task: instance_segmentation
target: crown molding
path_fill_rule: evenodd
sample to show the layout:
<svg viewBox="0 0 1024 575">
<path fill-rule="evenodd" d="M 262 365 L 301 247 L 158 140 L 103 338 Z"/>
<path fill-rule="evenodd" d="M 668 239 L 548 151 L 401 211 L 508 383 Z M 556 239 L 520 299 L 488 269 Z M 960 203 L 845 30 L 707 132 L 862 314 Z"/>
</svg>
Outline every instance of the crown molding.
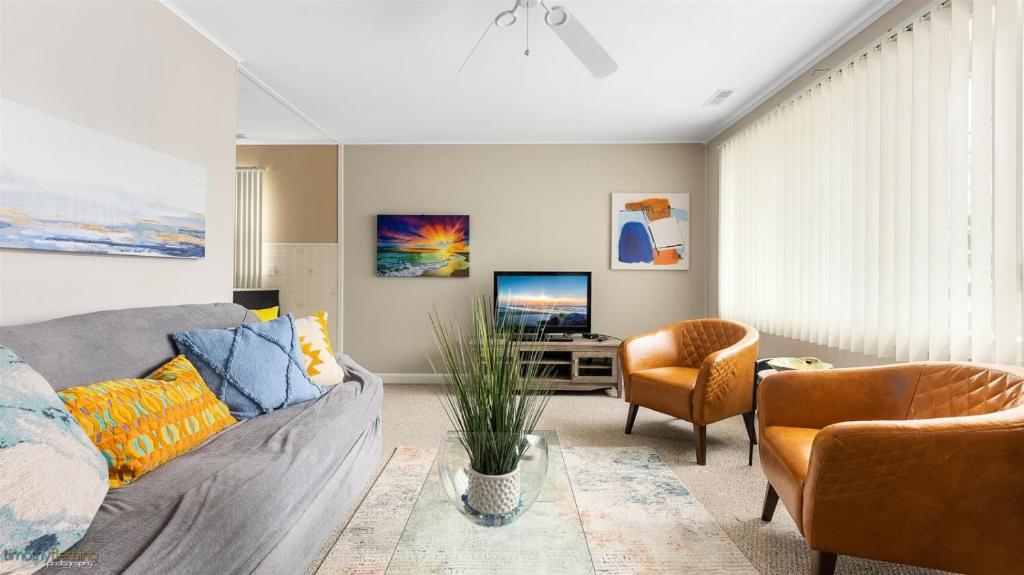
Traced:
<svg viewBox="0 0 1024 575">
<path fill-rule="evenodd" d="M 339 146 L 340 144 L 333 140 L 290 140 L 268 139 L 253 139 L 248 138 L 244 139 L 236 139 L 236 146 L 253 146 L 262 145 L 285 146 L 291 145 L 298 146 Z"/>
<path fill-rule="evenodd" d="M 702 140 L 689 140 L 681 139 L 679 140 L 577 140 L 558 141 L 536 140 L 482 141 L 467 140 L 437 141 L 348 141 L 343 144 L 347 146 L 412 146 L 441 145 L 457 146 L 480 145 L 510 146 L 515 145 L 657 145 L 673 145 L 688 144 L 705 145 Z"/>
<path fill-rule="evenodd" d="M 241 57 L 228 46 L 207 30 L 177 6 L 170 0 L 158 0 L 162 5 L 173 13 L 234 60 L 239 64 L 244 61 Z"/>
</svg>

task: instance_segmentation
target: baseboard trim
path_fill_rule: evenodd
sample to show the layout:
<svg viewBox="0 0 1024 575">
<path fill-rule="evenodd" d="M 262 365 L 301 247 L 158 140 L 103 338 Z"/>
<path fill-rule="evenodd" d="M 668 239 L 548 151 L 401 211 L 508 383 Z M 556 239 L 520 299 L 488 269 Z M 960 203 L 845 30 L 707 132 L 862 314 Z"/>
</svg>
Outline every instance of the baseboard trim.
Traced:
<svg viewBox="0 0 1024 575">
<path fill-rule="evenodd" d="M 441 375 L 433 373 L 383 373 L 379 375 L 385 384 L 439 384 L 443 383 L 443 379 Z"/>
</svg>

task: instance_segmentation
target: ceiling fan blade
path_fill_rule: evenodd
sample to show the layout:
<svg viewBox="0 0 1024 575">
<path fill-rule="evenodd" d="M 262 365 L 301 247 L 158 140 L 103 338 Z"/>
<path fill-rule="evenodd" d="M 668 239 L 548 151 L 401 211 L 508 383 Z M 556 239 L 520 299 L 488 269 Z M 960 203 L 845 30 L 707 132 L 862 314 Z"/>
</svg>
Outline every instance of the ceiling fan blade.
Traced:
<svg viewBox="0 0 1024 575">
<path fill-rule="evenodd" d="M 458 69 L 457 74 L 461 74 L 462 71 L 468 63 L 484 39 L 493 27 L 497 26 L 503 28 L 509 27 L 515 24 L 518 19 L 517 12 L 520 4 L 520 0 L 514 0 L 513 8 L 500 12 L 494 18 L 490 20 L 487 26 Z"/>
<path fill-rule="evenodd" d="M 604 78 L 617 71 L 617 64 L 603 47 L 599 44 L 585 27 L 568 10 L 561 6 L 544 7 L 548 10 L 545 16 L 545 22 L 576 56 L 595 78 Z"/>
<path fill-rule="evenodd" d="M 490 20 L 487 26 L 458 69 L 457 74 L 460 74 L 472 57 L 477 49 L 494 25 L 494 20 Z"/>
</svg>

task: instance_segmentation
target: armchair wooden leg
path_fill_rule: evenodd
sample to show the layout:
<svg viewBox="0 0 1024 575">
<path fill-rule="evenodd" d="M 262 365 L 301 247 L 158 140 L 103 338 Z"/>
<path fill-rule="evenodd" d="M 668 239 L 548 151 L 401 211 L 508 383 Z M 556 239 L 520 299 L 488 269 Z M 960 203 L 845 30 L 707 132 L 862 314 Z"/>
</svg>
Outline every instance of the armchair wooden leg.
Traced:
<svg viewBox="0 0 1024 575">
<path fill-rule="evenodd" d="M 837 555 L 833 553 L 814 550 L 811 551 L 811 558 L 810 575 L 833 575 L 835 571 L 837 559 Z"/>
<path fill-rule="evenodd" d="M 639 405 L 635 404 L 630 404 L 625 429 L 625 434 L 631 434 L 632 429 L 635 421 L 636 416 L 638 411 Z"/>
<path fill-rule="evenodd" d="M 706 425 L 693 424 L 696 448 L 696 457 L 698 465 L 706 465 Z"/>
<path fill-rule="evenodd" d="M 752 466 L 753 455 L 754 447 L 757 443 L 755 417 L 755 412 L 751 411 L 743 414 L 743 417 L 747 432 L 749 441 L 748 458 L 748 466 Z"/>
<path fill-rule="evenodd" d="M 765 495 L 761 519 L 766 522 L 771 521 L 777 505 L 779 498 L 778 494 L 770 483 L 768 483 Z"/>
</svg>

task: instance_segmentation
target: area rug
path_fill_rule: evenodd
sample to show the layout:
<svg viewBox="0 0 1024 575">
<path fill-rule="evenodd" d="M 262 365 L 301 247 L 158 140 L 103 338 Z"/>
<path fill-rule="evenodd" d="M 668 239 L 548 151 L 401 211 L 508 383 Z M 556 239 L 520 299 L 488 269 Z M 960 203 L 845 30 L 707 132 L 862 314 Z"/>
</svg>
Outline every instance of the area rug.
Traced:
<svg viewBox="0 0 1024 575">
<path fill-rule="evenodd" d="M 686 573 L 715 574 L 758 573 L 736 546 L 653 449 L 644 447 L 608 448 L 584 447 L 565 447 L 563 453 L 574 494 L 597 573 L 622 574 L 638 572 L 676 574 Z"/>
<path fill-rule="evenodd" d="M 561 455 L 570 484 L 572 501 L 577 507 L 589 554 L 549 572 L 616 574 L 637 573 L 683 573 L 738 574 L 756 573 L 755 569 L 653 449 L 644 447 L 607 448 L 585 447 L 561 447 Z M 436 448 L 398 448 L 320 566 L 319 573 L 363 575 L 414 572 L 453 572 L 450 566 L 436 556 L 422 555 L 420 564 L 410 563 L 405 546 L 396 558 L 396 549 L 420 497 L 432 488 Z M 515 573 L 515 566 L 490 564 L 478 570 L 458 568 L 457 572 Z M 470 528 L 511 536 L 526 518 L 508 527 L 490 531 L 466 524 Z"/>
</svg>

